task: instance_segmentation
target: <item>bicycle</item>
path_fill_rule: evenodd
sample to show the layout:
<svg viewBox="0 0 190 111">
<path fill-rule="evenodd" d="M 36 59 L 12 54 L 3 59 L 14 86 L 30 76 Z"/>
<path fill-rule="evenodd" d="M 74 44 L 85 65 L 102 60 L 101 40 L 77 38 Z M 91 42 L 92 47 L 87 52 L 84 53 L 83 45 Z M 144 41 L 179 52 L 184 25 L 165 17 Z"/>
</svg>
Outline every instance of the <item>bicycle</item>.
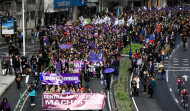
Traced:
<svg viewBox="0 0 190 111">
<path fill-rule="evenodd" d="M 178 83 L 178 94 L 181 95 L 181 92 L 183 88 L 181 83 Z"/>
<path fill-rule="evenodd" d="M 186 95 L 181 96 L 183 97 L 182 104 L 185 110 L 186 109 L 188 108 L 188 96 Z"/>
</svg>

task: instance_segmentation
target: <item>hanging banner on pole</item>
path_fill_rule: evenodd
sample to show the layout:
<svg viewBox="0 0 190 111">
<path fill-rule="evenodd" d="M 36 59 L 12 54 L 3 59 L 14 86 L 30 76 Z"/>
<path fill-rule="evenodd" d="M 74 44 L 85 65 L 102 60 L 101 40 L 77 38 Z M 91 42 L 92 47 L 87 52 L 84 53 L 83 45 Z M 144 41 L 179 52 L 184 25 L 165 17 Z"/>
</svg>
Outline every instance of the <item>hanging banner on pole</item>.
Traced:
<svg viewBox="0 0 190 111">
<path fill-rule="evenodd" d="M 14 34 L 14 17 L 2 17 L 2 28 L 1 26 L 2 31 L 2 35 L 10 34 Z"/>
</svg>

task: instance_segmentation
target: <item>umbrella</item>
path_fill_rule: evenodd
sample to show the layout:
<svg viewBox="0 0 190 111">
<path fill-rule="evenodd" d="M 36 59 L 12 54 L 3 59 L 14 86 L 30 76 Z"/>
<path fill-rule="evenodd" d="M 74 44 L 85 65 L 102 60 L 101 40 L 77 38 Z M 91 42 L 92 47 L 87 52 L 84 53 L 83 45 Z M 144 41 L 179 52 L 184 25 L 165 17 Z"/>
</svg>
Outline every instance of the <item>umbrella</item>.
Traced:
<svg viewBox="0 0 190 111">
<path fill-rule="evenodd" d="M 108 68 L 104 70 L 104 73 L 111 73 L 115 71 L 116 70 L 112 68 Z"/>
</svg>

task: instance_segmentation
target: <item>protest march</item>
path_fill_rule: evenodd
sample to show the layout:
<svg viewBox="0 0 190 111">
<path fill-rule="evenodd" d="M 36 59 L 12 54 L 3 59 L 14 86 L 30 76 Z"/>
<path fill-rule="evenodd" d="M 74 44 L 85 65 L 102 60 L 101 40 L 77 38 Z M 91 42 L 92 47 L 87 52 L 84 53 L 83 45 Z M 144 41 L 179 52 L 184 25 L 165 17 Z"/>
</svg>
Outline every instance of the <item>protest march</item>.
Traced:
<svg viewBox="0 0 190 111">
<path fill-rule="evenodd" d="M 106 96 L 105 92 L 102 90 L 99 92 L 94 92 L 89 84 L 92 81 L 100 80 L 100 84 L 105 86 L 106 91 L 110 91 L 111 76 L 113 77 L 115 82 L 119 81 L 118 79 L 120 62 L 121 58 L 120 58 L 123 48 L 136 43 L 142 44 L 141 48 L 133 53 L 129 50 L 129 57 L 131 60 L 131 71 L 137 73 L 137 78 L 133 79 L 139 83 L 139 77 L 144 78 L 149 75 L 153 77 L 153 72 L 151 69 L 154 59 L 152 58 L 157 58 L 158 66 L 167 57 L 170 52 L 170 48 L 175 44 L 176 33 L 182 34 L 183 36 L 190 35 L 189 25 L 190 27 L 190 19 L 189 14 L 185 17 L 179 17 L 181 12 L 184 15 L 189 13 L 189 7 L 183 7 L 182 12 L 177 5 L 176 7 L 164 7 L 166 8 L 156 7 L 149 9 L 145 7 L 140 8 L 136 8 L 133 10 L 125 10 L 117 16 L 107 12 L 94 14 L 92 18 L 85 18 L 81 16 L 75 21 L 68 17 L 66 22 L 61 24 L 56 23 L 56 21 L 50 25 L 45 26 L 39 29 L 40 30 L 34 29 L 31 33 L 36 34 L 35 42 L 40 43 L 40 48 L 33 54 L 31 58 L 27 57 L 22 57 L 13 53 L 9 53 L 6 58 L 3 59 L 2 63 L 8 63 L 11 61 L 11 65 L 2 64 L 3 69 L 11 68 L 11 74 L 13 68 L 16 76 L 17 89 L 21 89 L 21 85 L 22 75 L 27 76 L 25 81 L 31 102 L 31 106 L 36 106 L 36 102 L 35 99 L 39 97 L 38 90 L 42 91 L 42 106 L 43 110 L 102 110 L 105 104 Z M 146 81 L 142 82 L 144 89 L 144 95 L 147 92 Z M 138 96 L 138 88 L 133 89 L 134 96 Z M 34 82 L 30 83 L 27 81 L 33 76 Z M 151 97 L 155 97 L 152 93 Z"/>
</svg>

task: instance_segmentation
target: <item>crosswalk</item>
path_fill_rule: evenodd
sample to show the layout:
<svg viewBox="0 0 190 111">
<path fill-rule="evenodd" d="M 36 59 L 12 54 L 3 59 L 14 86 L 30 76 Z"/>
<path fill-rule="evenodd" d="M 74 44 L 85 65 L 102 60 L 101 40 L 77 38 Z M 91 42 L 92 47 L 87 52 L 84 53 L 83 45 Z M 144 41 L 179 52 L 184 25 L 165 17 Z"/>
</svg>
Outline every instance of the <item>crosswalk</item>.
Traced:
<svg viewBox="0 0 190 111">
<path fill-rule="evenodd" d="M 185 67 L 183 68 L 187 67 L 185 68 L 190 68 L 189 59 L 187 58 L 178 59 L 180 58 L 174 58 L 170 61 L 168 60 L 170 59 L 166 58 L 165 59 L 163 62 L 164 67 L 167 68 L 181 68 Z M 156 61 L 155 59 L 154 61 L 154 65 L 157 66 L 159 65 Z M 170 64 L 168 63 L 170 62 Z"/>
<path fill-rule="evenodd" d="M 165 58 L 163 62 L 164 67 L 165 66 L 169 66 L 169 59 L 167 58 Z M 158 64 L 156 60 L 154 60 L 154 65 L 157 66 L 158 66 Z"/>
<path fill-rule="evenodd" d="M 171 66 L 173 62 L 173 66 L 175 66 L 188 67 L 189 65 L 189 59 L 187 58 L 180 59 L 176 58 L 173 58 L 171 62 Z"/>
</svg>

